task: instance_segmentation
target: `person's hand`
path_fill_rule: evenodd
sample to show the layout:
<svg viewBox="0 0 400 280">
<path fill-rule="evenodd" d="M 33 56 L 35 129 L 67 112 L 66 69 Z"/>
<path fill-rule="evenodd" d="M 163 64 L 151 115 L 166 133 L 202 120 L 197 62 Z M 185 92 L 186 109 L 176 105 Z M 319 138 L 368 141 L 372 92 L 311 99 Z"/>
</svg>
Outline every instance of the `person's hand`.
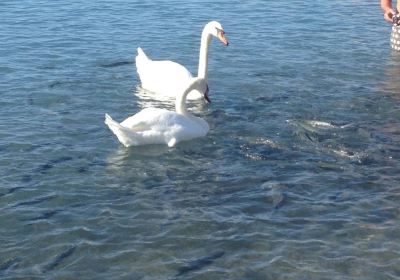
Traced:
<svg viewBox="0 0 400 280">
<path fill-rule="evenodd" d="M 392 23 L 393 23 L 392 18 L 394 14 L 395 16 L 395 13 L 393 9 L 390 8 L 388 9 L 384 12 L 384 18 L 387 22 Z"/>
</svg>

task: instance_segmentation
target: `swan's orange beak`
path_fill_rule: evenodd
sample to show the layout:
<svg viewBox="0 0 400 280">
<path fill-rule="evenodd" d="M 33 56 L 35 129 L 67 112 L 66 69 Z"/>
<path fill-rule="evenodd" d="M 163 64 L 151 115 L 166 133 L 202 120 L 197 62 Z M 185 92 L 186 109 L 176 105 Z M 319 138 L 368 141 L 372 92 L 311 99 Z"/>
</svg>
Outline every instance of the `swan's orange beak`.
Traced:
<svg viewBox="0 0 400 280">
<path fill-rule="evenodd" d="M 223 30 L 219 30 L 218 33 L 218 37 L 221 42 L 226 46 L 230 45 L 229 44 L 229 43 L 226 37 L 225 36 L 225 32 Z"/>
</svg>

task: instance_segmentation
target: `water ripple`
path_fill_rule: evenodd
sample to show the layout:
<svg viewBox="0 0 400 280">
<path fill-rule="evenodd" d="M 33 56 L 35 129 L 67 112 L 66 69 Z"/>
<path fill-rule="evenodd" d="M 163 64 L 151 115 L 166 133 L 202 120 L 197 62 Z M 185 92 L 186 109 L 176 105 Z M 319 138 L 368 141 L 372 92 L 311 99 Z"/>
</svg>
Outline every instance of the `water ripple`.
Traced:
<svg viewBox="0 0 400 280">
<path fill-rule="evenodd" d="M 400 278 L 399 237 L 400 160 L 399 83 L 400 56 L 389 48 L 390 25 L 384 24 L 378 5 L 364 1 L 290 1 L 289 7 L 275 1 L 151 1 L 87 1 L 83 3 L 46 1 L 4 1 L 1 5 L 0 107 L 0 279 L 7 279 L 378 279 L 396 279 Z M 216 39 L 210 45 L 208 82 L 213 103 L 189 102 L 189 110 L 207 120 L 211 129 L 207 136 L 170 148 L 165 146 L 121 147 L 103 124 L 105 112 L 115 112 L 115 117 L 121 120 L 148 106 L 174 109 L 171 99 L 160 99 L 140 87 L 134 61 L 137 46 L 141 46 L 157 59 L 170 59 L 187 66 L 191 73 L 196 73 L 201 28 L 211 18 L 221 21 L 231 44 L 224 49 Z"/>
</svg>

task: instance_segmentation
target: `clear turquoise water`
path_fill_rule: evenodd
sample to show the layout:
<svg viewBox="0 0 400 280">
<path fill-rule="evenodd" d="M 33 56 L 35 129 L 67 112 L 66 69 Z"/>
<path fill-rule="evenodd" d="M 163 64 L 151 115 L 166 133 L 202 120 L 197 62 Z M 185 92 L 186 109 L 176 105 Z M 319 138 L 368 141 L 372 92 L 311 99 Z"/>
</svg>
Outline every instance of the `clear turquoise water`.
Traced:
<svg viewBox="0 0 400 280">
<path fill-rule="evenodd" d="M 389 46 L 390 26 L 385 24 L 378 4 L 373 1 L 201 1 L 4 1 L 0 3 L 0 205 L 0 279 L 400 279 L 400 112 L 400 55 L 391 51 Z M 199 38 L 202 26 L 211 19 L 218 19 L 223 25 L 231 44 L 226 48 L 214 41 L 211 47 L 209 73 L 211 105 L 192 104 L 194 111 L 208 121 L 212 130 L 205 138 L 183 143 L 172 149 L 165 146 L 123 148 L 103 123 L 105 112 L 120 121 L 152 102 L 155 106 L 171 107 L 165 103 L 140 99 L 134 59 L 137 47 L 141 45 L 152 58 L 176 60 L 196 72 Z"/>
</svg>

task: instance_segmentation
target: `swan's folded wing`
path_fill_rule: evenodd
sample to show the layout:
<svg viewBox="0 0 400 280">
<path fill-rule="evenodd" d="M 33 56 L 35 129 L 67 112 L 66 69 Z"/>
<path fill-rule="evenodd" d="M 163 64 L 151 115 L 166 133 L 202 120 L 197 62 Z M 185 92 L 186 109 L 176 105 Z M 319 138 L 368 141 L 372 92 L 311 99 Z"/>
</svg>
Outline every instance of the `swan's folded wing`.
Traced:
<svg viewBox="0 0 400 280">
<path fill-rule="evenodd" d="M 175 113 L 164 109 L 154 108 L 145 108 L 136 114 L 124 120 L 121 125 L 132 130 L 136 132 L 151 130 L 155 128 L 159 130 L 161 125 L 163 127 L 167 127 L 171 119 L 171 115 L 177 114 Z"/>
<path fill-rule="evenodd" d="M 139 75 L 142 85 L 142 87 L 150 91 L 158 93 L 162 93 L 163 95 L 174 96 L 178 93 L 183 90 L 187 83 L 188 79 L 192 78 L 191 73 L 183 66 L 175 62 L 166 60 L 160 61 L 153 61 L 149 60 L 139 64 L 137 64 L 137 71 Z"/>
</svg>

